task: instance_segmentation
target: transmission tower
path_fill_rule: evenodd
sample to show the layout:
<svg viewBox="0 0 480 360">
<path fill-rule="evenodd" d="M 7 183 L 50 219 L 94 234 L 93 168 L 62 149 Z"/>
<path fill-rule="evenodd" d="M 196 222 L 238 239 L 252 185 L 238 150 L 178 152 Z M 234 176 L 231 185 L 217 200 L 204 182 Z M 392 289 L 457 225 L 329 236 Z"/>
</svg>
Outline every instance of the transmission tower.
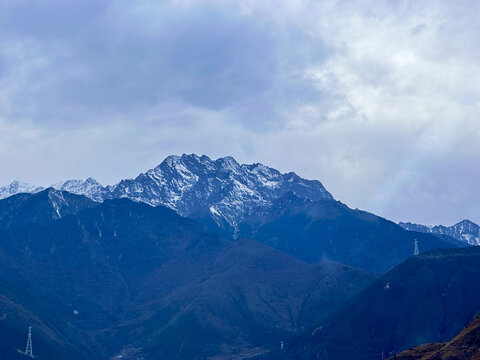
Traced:
<svg viewBox="0 0 480 360">
<path fill-rule="evenodd" d="M 28 334 L 27 342 L 26 347 L 26 349 L 24 354 L 29 357 L 34 358 L 32 346 L 31 328 L 32 327 L 29 327 Z"/>
<path fill-rule="evenodd" d="M 418 241 L 419 240 L 415 239 L 414 244 L 414 253 L 415 257 L 417 255 L 419 255 Z"/>
</svg>

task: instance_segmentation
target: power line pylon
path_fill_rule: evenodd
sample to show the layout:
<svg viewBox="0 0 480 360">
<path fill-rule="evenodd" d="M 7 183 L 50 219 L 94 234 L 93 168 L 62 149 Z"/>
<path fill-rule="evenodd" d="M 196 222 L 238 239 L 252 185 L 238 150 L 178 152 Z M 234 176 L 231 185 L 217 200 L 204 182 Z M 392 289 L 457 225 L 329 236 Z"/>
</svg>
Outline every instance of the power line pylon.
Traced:
<svg viewBox="0 0 480 360">
<path fill-rule="evenodd" d="M 24 354 L 29 357 L 34 358 L 32 345 L 31 328 L 32 327 L 29 327 L 28 334 L 27 343 L 26 345 L 26 349 Z"/>
<path fill-rule="evenodd" d="M 418 241 L 419 240 L 415 239 L 414 244 L 414 256 L 419 255 Z"/>
</svg>

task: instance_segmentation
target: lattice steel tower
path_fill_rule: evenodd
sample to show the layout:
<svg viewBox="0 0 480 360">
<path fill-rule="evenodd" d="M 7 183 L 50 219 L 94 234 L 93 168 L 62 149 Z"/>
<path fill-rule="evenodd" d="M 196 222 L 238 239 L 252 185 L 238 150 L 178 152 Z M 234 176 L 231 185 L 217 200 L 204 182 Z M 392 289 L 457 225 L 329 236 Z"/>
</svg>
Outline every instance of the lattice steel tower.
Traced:
<svg viewBox="0 0 480 360">
<path fill-rule="evenodd" d="M 26 349 L 24 354 L 29 357 L 34 358 L 32 346 L 31 328 L 32 327 L 29 327 L 28 334 L 27 342 L 26 347 Z"/>
<path fill-rule="evenodd" d="M 419 240 L 415 239 L 414 244 L 414 253 L 415 257 L 417 255 L 419 255 L 418 241 Z"/>
</svg>

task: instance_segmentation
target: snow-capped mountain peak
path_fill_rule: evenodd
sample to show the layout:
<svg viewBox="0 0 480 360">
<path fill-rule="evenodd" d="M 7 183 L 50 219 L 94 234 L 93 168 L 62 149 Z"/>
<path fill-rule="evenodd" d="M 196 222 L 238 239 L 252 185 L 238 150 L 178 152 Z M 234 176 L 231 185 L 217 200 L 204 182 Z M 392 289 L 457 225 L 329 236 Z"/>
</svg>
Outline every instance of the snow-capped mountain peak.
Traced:
<svg viewBox="0 0 480 360">
<path fill-rule="evenodd" d="M 101 184 L 94 179 L 90 177 L 85 180 L 69 180 L 52 185 L 54 189 L 62 191 L 66 191 L 74 194 L 86 196 L 95 201 L 103 201 L 104 198 L 108 191 L 108 189 L 104 188 Z"/>
<path fill-rule="evenodd" d="M 306 180 L 290 174 L 282 174 L 276 170 L 260 164 L 245 165 L 239 163 L 232 157 L 226 157 L 213 160 L 206 156 L 198 156 L 194 154 L 180 156 L 170 155 L 159 165 L 134 179 L 128 179 L 120 182 L 109 196 L 114 197 L 127 197 L 154 205 L 162 204 L 176 210 L 180 215 L 189 216 L 209 210 L 213 216 L 223 218 L 232 225 L 239 221 L 256 207 L 265 205 L 289 191 L 297 192 L 302 196 L 315 200 L 327 198 L 333 199 L 320 182 L 312 180 Z"/>
<path fill-rule="evenodd" d="M 0 188 L 0 199 L 3 199 L 16 194 L 21 193 L 36 193 L 40 191 L 44 190 L 44 188 L 40 186 L 36 186 L 31 184 L 22 182 L 18 180 L 14 180 L 11 184 L 1 187 Z"/>
<path fill-rule="evenodd" d="M 311 200 L 334 199 L 318 180 L 306 180 L 293 173 L 282 174 L 277 170 L 261 164 L 239 164 L 233 157 L 229 156 L 213 160 L 204 155 L 184 154 L 182 156 L 170 155 L 158 166 L 139 175 L 133 179 L 126 179 L 113 186 L 103 186 L 93 178 L 82 180 L 68 180 L 51 186 L 56 189 L 86 196 L 95 201 L 102 201 L 106 199 L 126 197 L 136 201 L 148 203 L 153 206 L 162 205 L 169 207 L 185 217 L 210 212 L 214 218 L 221 218 L 233 226 L 258 208 L 267 206 L 287 192 L 291 192 Z M 9 196 L 15 194 L 13 190 L 8 192 Z"/>
</svg>

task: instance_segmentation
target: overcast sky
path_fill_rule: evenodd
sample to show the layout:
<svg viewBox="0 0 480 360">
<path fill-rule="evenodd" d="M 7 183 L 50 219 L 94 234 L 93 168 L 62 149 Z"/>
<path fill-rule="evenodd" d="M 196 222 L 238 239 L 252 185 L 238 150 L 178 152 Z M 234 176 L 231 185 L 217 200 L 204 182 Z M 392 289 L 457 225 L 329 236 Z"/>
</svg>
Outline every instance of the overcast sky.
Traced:
<svg viewBox="0 0 480 360">
<path fill-rule="evenodd" d="M 239 162 L 261 162 L 285 172 L 294 171 L 303 177 L 319 179 L 335 197 L 353 207 L 365 209 L 394 220 L 450 225 L 466 217 L 480 223 L 480 1 L 363 0 L 359 1 L 262 0 L 224 1 L 181 0 L 168 1 L 34 0 L 1 0 L 0 11 L 0 185 L 19 179 L 44 186 L 68 178 L 93 177 L 107 185 L 154 167 L 170 154 L 197 153 L 215 158 L 232 154 Z"/>
</svg>

